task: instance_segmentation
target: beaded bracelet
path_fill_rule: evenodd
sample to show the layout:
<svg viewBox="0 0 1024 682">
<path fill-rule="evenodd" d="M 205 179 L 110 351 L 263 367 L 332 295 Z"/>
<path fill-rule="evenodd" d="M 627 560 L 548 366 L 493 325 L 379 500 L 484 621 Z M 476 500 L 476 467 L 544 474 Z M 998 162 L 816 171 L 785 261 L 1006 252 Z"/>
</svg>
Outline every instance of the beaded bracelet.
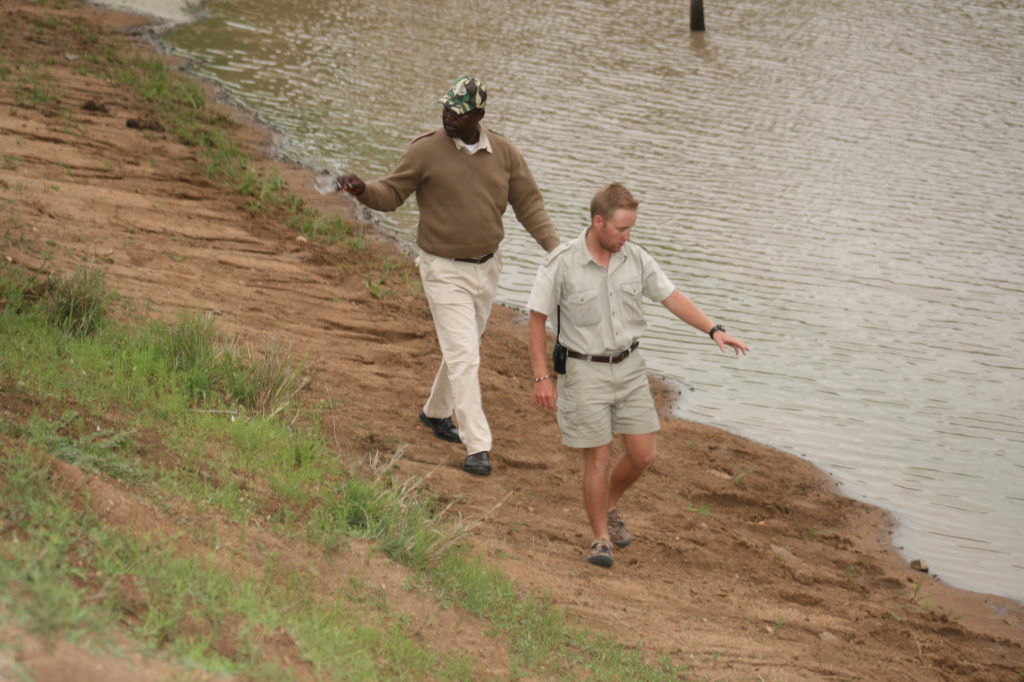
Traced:
<svg viewBox="0 0 1024 682">
<path fill-rule="evenodd" d="M 533 379 L 534 383 L 538 383 L 547 380 L 551 379 L 551 374 L 547 374 L 541 377 Z"/>
</svg>

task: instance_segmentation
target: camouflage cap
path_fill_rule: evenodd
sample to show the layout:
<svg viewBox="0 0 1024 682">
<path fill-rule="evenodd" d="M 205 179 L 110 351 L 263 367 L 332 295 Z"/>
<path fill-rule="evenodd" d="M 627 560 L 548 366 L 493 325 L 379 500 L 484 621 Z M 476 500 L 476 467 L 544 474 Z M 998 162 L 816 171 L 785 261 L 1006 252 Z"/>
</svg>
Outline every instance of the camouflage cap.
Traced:
<svg viewBox="0 0 1024 682">
<path fill-rule="evenodd" d="M 482 82 L 473 77 L 461 77 L 453 84 L 449 90 L 438 102 L 444 104 L 457 114 L 464 114 L 477 109 L 484 109 L 487 96 L 486 88 Z"/>
</svg>

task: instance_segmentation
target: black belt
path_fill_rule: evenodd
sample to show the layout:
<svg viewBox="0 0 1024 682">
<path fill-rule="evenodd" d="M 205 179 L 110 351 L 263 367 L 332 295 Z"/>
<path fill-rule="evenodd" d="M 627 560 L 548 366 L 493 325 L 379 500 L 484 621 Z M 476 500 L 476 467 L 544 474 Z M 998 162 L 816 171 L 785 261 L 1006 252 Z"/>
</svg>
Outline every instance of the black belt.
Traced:
<svg viewBox="0 0 1024 682">
<path fill-rule="evenodd" d="M 639 345 L 639 341 L 634 341 L 630 348 L 612 356 L 595 356 L 587 355 L 570 350 L 567 351 L 567 355 L 572 358 L 593 362 L 616 364 L 626 359 Z"/>
<path fill-rule="evenodd" d="M 495 254 L 493 252 L 479 257 L 467 258 L 454 258 L 455 261 L 462 262 L 477 264 L 481 264 L 485 263 L 494 257 Z"/>
</svg>

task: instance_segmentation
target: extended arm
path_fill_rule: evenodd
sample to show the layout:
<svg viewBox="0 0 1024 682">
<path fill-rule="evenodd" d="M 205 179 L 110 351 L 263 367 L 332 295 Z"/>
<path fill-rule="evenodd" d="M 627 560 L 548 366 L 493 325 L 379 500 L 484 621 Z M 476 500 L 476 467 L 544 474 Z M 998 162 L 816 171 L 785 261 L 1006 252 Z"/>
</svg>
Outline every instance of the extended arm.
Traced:
<svg viewBox="0 0 1024 682">
<path fill-rule="evenodd" d="M 341 190 L 357 198 L 360 203 L 372 209 L 386 212 L 395 211 L 416 190 L 421 178 L 422 160 L 430 155 L 422 141 L 430 139 L 430 133 L 413 140 L 406 149 L 396 165 L 387 176 L 378 181 L 368 183 L 355 174 L 347 173 L 338 176 L 337 181 Z"/>
<path fill-rule="evenodd" d="M 676 290 L 661 303 L 679 319 L 702 332 L 707 333 L 713 328 L 714 324 L 688 297 Z M 733 348 L 737 354 L 745 354 L 749 351 L 749 347 L 741 341 L 731 336 L 724 331 L 716 331 L 712 338 L 724 353 L 727 346 Z"/>
<path fill-rule="evenodd" d="M 547 316 L 532 310 L 529 317 L 528 330 L 529 348 L 534 381 L 534 400 L 541 406 L 552 410 L 556 408 L 557 394 L 554 376 L 548 369 L 547 352 L 547 335 L 546 324 Z M 544 377 L 549 377 L 538 381 L 535 380 Z"/>
</svg>

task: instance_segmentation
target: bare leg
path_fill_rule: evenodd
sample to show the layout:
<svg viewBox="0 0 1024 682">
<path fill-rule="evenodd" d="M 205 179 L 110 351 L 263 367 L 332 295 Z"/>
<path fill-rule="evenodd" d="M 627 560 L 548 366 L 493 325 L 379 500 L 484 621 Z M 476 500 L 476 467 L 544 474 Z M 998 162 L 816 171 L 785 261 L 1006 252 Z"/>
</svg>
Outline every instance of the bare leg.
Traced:
<svg viewBox="0 0 1024 682">
<path fill-rule="evenodd" d="M 609 470 L 611 443 L 602 446 L 584 449 L 583 497 L 585 509 L 596 540 L 608 541 L 607 515 L 609 498 Z"/>
<path fill-rule="evenodd" d="M 655 433 L 623 435 L 626 452 L 616 463 L 611 472 L 607 498 L 607 510 L 616 509 L 621 495 L 633 484 L 655 459 Z"/>
</svg>

